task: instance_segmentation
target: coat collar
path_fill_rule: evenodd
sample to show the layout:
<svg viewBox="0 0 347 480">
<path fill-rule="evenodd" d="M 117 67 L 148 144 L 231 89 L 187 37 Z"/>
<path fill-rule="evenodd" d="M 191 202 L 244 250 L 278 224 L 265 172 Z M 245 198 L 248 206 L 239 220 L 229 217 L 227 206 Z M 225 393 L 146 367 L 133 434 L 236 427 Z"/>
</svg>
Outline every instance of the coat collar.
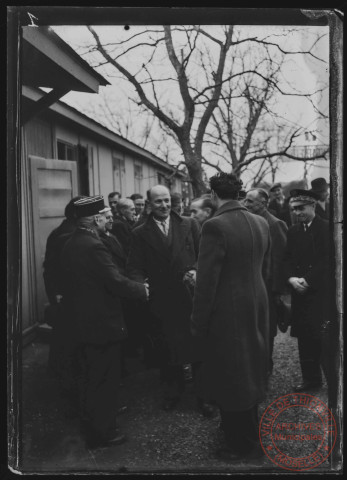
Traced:
<svg viewBox="0 0 347 480">
<path fill-rule="evenodd" d="M 245 208 L 247 207 L 242 206 L 239 201 L 235 200 L 231 200 L 221 206 L 215 213 L 214 216 L 215 217 L 228 211 L 239 210 L 249 211 Z"/>
</svg>

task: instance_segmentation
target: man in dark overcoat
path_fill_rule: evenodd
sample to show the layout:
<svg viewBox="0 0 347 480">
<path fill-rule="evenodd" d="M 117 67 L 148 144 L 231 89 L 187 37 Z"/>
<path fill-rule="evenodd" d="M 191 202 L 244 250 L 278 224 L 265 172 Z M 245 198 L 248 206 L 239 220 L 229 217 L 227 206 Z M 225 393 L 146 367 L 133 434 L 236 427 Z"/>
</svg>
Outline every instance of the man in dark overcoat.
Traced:
<svg viewBox="0 0 347 480">
<path fill-rule="evenodd" d="M 286 223 L 288 227 L 291 226 L 292 222 L 288 200 L 284 195 L 281 183 L 275 183 L 269 190 L 273 197 L 268 204 L 268 208 L 269 212 Z"/>
<path fill-rule="evenodd" d="M 316 204 L 315 214 L 326 220 L 329 220 L 330 214 L 329 190 L 329 185 L 324 178 L 319 177 L 311 181 L 311 191 L 317 194 L 318 198 Z"/>
<path fill-rule="evenodd" d="M 290 285 L 292 298 L 291 327 L 291 336 L 298 337 L 298 346 L 303 382 L 293 388 L 296 392 L 314 390 L 320 387 L 322 383 L 321 365 L 322 359 L 322 349 L 321 340 L 322 328 L 329 319 L 329 226 L 328 222 L 315 214 L 315 205 L 318 198 L 314 192 L 306 190 L 291 190 L 290 205 L 299 222 L 289 229 L 284 261 L 286 282 Z"/>
<path fill-rule="evenodd" d="M 92 448 L 105 445 L 121 443 L 126 439 L 117 427 L 116 421 L 119 381 L 120 383 L 120 342 L 127 336 L 121 305 L 121 297 L 146 300 L 147 294 L 145 285 L 133 281 L 122 275 L 112 261 L 111 255 L 101 241 L 97 232 L 97 225 L 101 218 L 99 212 L 105 208 L 102 196 L 84 198 L 76 202 L 77 228 L 65 245 L 61 259 L 64 272 L 64 286 L 63 301 L 71 326 L 70 332 L 78 344 L 79 385 L 81 405 L 81 414 L 88 447 Z"/>
<path fill-rule="evenodd" d="M 273 354 L 274 339 L 277 334 L 278 308 L 281 302 L 281 295 L 285 295 L 286 291 L 283 270 L 283 260 L 287 239 L 287 234 L 288 228 L 286 223 L 273 215 L 267 210 L 269 196 L 265 189 L 256 188 L 248 191 L 245 199 L 244 204 L 249 211 L 264 218 L 269 225 L 271 242 L 271 258 L 270 275 L 267 283 L 267 287 L 269 302 L 270 335 L 269 352 L 270 359 L 269 368 L 269 373 L 272 373 L 273 367 L 272 353 Z"/>
<path fill-rule="evenodd" d="M 215 401 L 220 408 L 221 418 L 221 426 L 225 434 L 226 446 L 217 453 L 220 457 L 233 461 L 245 456 L 251 457 L 260 454 L 257 406 L 265 397 L 267 381 L 269 337 L 269 318 L 267 293 L 264 277 L 268 275 L 271 244 L 268 223 L 262 218 L 252 214 L 236 200 L 243 183 L 233 174 L 220 173 L 210 179 L 212 195 L 218 207 L 214 217 L 204 223 L 202 230 L 192 317 L 192 332 L 203 340 L 205 344 L 201 377 L 201 388 L 206 398 Z"/>
<path fill-rule="evenodd" d="M 54 312 L 53 321 L 50 325 L 52 328 L 50 339 L 50 344 L 48 364 L 50 371 L 57 379 L 59 383 L 61 397 L 64 404 L 65 415 L 71 417 L 76 415 L 76 407 L 75 403 L 76 393 L 76 383 L 73 372 L 73 359 L 75 351 L 75 345 L 74 341 L 69 334 L 69 324 L 61 309 L 62 289 L 62 271 L 60 257 L 65 244 L 75 230 L 76 226 L 76 222 L 74 206 L 74 202 L 85 197 L 81 196 L 76 196 L 69 201 L 65 208 L 64 213 L 65 217 L 61 224 L 51 232 L 47 239 L 44 263 L 43 264 L 43 275 L 46 293 L 49 300 L 50 305 L 46 311 Z"/>
<path fill-rule="evenodd" d="M 150 294 L 149 303 L 152 315 L 156 320 L 156 339 L 162 341 L 160 365 L 161 378 L 164 388 L 163 409 L 169 410 L 175 407 L 179 400 L 184 388 L 184 378 L 183 365 L 190 363 L 194 364 L 201 359 L 197 341 L 192 336 L 190 330 L 190 318 L 192 306 L 192 300 L 191 295 L 183 280 L 186 274 L 195 275 L 200 233 L 200 227 L 194 219 L 182 217 L 171 211 L 170 191 L 164 186 L 158 185 L 151 188 L 148 192 L 151 212 L 146 222 L 133 230 L 133 238 L 129 256 L 127 270 L 130 277 L 142 283 L 147 279 L 150 287 Z"/>
<path fill-rule="evenodd" d="M 130 246 L 131 238 L 131 232 L 135 224 L 135 206 L 133 200 L 128 198 L 124 198 L 119 200 L 116 208 L 119 216 L 113 218 L 113 223 L 111 232 L 117 239 L 120 242 L 125 253 L 128 255 Z"/>
</svg>

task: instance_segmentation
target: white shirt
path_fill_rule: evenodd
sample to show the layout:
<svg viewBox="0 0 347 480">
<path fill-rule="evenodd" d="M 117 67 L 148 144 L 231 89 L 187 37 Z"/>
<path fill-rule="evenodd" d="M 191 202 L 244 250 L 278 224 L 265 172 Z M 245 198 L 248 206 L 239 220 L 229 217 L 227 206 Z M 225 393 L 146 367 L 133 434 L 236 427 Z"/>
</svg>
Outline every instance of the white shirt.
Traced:
<svg viewBox="0 0 347 480">
<path fill-rule="evenodd" d="M 168 235 L 170 222 L 170 216 L 169 216 L 164 220 L 159 220 L 153 217 L 154 220 L 160 229 L 165 235 L 166 236 Z M 164 222 L 165 226 L 164 228 L 163 224 Z"/>
</svg>

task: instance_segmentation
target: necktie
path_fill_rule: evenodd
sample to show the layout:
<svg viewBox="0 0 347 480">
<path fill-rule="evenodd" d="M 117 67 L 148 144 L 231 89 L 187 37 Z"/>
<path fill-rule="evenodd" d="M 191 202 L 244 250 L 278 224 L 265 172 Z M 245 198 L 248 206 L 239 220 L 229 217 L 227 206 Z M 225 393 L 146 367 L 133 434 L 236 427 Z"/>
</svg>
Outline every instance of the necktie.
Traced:
<svg viewBox="0 0 347 480">
<path fill-rule="evenodd" d="M 308 226 L 305 222 L 303 225 L 305 233 L 307 230 Z"/>
<path fill-rule="evenodd" d="M 161 222 L 160 222 L 162 226 L 162 230 L 165 236 L 167 236 L 167 232 L 166 223 L 167 222 L 163 221 Z"/>
</svg>

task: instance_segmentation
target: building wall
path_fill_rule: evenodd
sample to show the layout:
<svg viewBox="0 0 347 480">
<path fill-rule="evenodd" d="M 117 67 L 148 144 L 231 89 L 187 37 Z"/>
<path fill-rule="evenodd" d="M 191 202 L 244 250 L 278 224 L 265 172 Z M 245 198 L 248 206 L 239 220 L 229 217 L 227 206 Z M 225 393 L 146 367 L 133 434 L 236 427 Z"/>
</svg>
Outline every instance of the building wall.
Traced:
<svg viewBox="0 0 347 480">
<path fill-rule="evenodd" d="M 147 190 L 158 183 L 158 172 L 164 173 L 162 169 L 145 160 L 139 155 L 125 152 L 115 144 L 97 140 L 93 135 L 81 131 L 80 127 L 72 128 L 67 126 L 61 119 L 43 116 L 29 121 L 22 129 L 22 163 L 21 176 L 22 194 L 21 198 L 22 216 L 22 321 L 23 331 L 28 329 L 43 321 L 40 317 L 38 305 L 38 298 L 42 298 L 42 292 L 38 295 L 37 276 L 35 261 L 35 255 L 33 209 L 31 193 L 29 154 L 47 159 L 58 159 L 57 144 L 57 139 L 74 146 L 81 145 L 87 149 L 88 157 L 89 195 L 103 194 L 107 203 L 107 195 L 116 189 L 116 182 L 114 166 L 114 158 L 124 161 L 125 171 L 122 179 L 121 192 L 123 197 L 129 196 L 134 193 L 140 193 L 145 196 Z M 135 165 L 142 165 L 142 176 L 139 188 L 135 187 Z M 171 190 L 181 192 L 181 180 L 173 182 Z M 52 224 L 52 229 L 59 225 L 62 219 L 57 217 Z"/>
</svg>

